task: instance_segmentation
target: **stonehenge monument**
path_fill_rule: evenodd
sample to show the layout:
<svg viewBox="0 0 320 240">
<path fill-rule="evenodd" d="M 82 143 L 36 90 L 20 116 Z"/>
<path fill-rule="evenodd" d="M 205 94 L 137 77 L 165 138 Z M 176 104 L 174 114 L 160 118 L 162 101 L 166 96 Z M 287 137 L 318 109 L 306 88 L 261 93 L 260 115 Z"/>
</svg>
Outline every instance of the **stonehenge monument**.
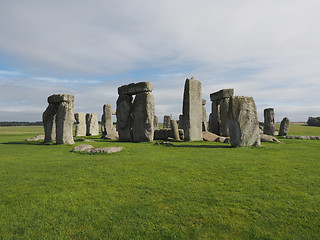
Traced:
<svg viewBox="0 0 320 240">
<path fill-rule="evenodd" d="M 218 135 L 227 137 L 228 135 L 229 137 L 228 115 L 229 101 L 231 97 L 232 97 L 234 93 L 234 89 L 223 89 L 219 91 L 211 94 L 210 95 L 210 99 L 212 102 L 212 110 L 209 116 L 209 131 Z"/>
<path fill-rule="evenodd" d="M 85 114 L 81 112 L 77 112 L 79 113 L 75 113 L 74 116 L 76 122 L 75 127 L 75 137 L 84 136 L 86 136 L 86 121 Z"/>
<path fill-rule="evenodd" d="M 101 126 L 102 138 L 106 138 L 115 139 L 117 135 L 116 131 L 113 125 L 112 115 L 113 112 L 110 104 L 107 104 L 103 105 L 103 112 L 101 120 Z"/>
<path fill-rule="evenodd" d="M 274 109 L 272 108 L 266 108 L 268 109 L 264 109 L 264 134 L 271 135 L 275 135 L 275 126 L 274 113 Z"/>
<path fill-rule="evenodd" d="M 153 141 L 154 133 L 154 97 L 152 93 L 153 88 L 153 84 L 149 82 L 140 82 L 138 83 L 132 83 L 128 85 L 124 85 L 118 88 L 118 92 L 119 96 L 117 100 L 117 107 L 116 111 L 117 121 L 117 127 L 119 135 L 119 141 L 130 142 L 132 141 L 137 142 L 149 142 Z M 132 95 L 136 95 L 134 101 Z"/>
<path fill-rule="evenodd" d="M 87 113 L 86 116 L 86 135 L 89 136 L 95 136 L 99 135 L 99 127 L 97 115 L 96 113 Z"/>
<path fill-rule="evenodd" d="M 74 144 L 73 135 L 74 114 L 73 109 L 74 96 L 70 94 L 54 94 L 49 96 L 47 100 L 49 104 L 47 108 L 44 112 L 42 118 L 43 118 L 43 122 L 45 134 L 45 142 L 52 142 L 56 141 L 57 144 Z"/>
<path fill-rule="evenodd" d="M 228 117 L 229 121 L 229 130 L 231 146 L 234 147 L 259 146 L 261 145 L 260 139 L 259 128 L 259 124 L 257 114 L 256 106 L 253 97 L 244 97 L 236 96 L 230 98 L 229 105 Z"/>
<path fill-rule="evenodd" d="M 192 77 L 191 79 L 186 79 L 185 84 L 184 90 L 183 105 L 183 121 L 185 140 L 188 141 L 195 141 L 202 140 L 202 108 L 201 85 L 201 81 L 196 80 Z"/>
<path fill-rule="evenodd" d="M 285 117 L 285 119 L 284 117 L 280 124 L 279 134 L 277 135 L 282 136 L 287 136 L 287 135 L 289 131 L 289 122 L 290 124 L 289 118 Z"/>
</svg>

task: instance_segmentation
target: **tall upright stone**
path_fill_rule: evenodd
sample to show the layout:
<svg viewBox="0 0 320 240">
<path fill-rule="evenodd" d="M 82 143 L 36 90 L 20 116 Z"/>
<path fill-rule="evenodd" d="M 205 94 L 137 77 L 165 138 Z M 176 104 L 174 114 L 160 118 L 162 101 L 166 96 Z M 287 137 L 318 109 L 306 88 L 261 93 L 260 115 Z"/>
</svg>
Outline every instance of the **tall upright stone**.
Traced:
<svg viewBox="0 0 320 240">
<path fill-rule="evenodd" d="M 57 105 L 55 104 L 49 104 L 45 111 L 44 110 L 43 117 L 42 115 L 44 129 L 45 133 L 45 137 L 44 142 L 48 143 L 57 141 L 56 140 L 56 119 Z"/>
<path fill-rule="evenodd" d="M 244 97 L 236 96 L 230 98 L 228 115 L 229 117 L 229 129 L 231 146 L 234 147 L 259 146 L 261 145 L 260 141 L 259 126 L 256 107 L 253 97 Z"/>
<path fill-rule="evenodd" d="M 73 135 L 74 114 L 73 110 L 73 106 L 74 96 L 69 94 L 54 94 L 48 97 L 48 101 L 49 105 L 46 110 L 43 114 L 43 120 L 45 132 L 45 142 L 52 142 L 55 140 L 57 144 L 74 144 Z"/>
<path fill-rule="evenodd" d="M 171 120 L 171 124 L 174 137 L 174 138 L 176 141 L 180 141 L 180 138 L 178 125 L 176 120 Z"/>
<path fill-rule="evenodd" d="M 191 79 L 186 79 L 184 88 L 183 109 L 184 129 L 185 139 L 187 141 L 193 141 L 202 140 L 202 106 L 201 85 L 201 81 L 196 80 L 192 77 Z"/>
<path fill-rule="evenodd" d="M 114 138 L 115 134 L 115 130 L 113 124 L 112 116 L 112 112 L 111 105 L 109 104 L 105 104 L 103 107 L 103 112 L 101 120 L 101 127 L 102 137 L 105 138 Z"/>
<path fill-rule="evenodd" d="M 143 93 L 138 93 L 135 98 L 133 104 L 133 122 L 132 126 L 133 140 L 135 142 L 151 142 L 153 141 L 154 133 L 154 97 L 152 93 L 150 92 L 141 92 Z"/>
<path fill-rule="evenodd" d="M 75 127 L 75 136 L 78 137 L 82 136 L 86 136 L 86 121 L 85 114 L 81 112 L 77 112 L 79 113 L 75 113 L 74 116 L 76 122 Z"/>
<path fill-rule="evenodd" d="M 212 110 L 210 115 L 209 116 L 209 131 L 218 135 L 225 136 L 229 136 L 228 115 L 229 101 L 230 97 L 232 97 L 234 93 L 234 89 L 223 89 L 219 91 L 211 94 L 210 93 L 210 98 L 212 102 Z"/>
<path fill-rule="evenodd" d="M 119 141 L 126 142 L 131 142 L 132 140 L 132 115 L 133 99 L 131 95 L 119 95 L 117 102 L 116 114 L 117 118 L 117 128 L 119 135 Z"/>
<path fill-rule="evenodd" d="M 98 118 L 96 113 L 87 113 L 86 116 L 86 135 L 89 136 L 95 136 L 99 135 L 99 127 Z"/>
<path fill-rule="evenodd" d="M 202 131 L 208 131 L 207 122 L 207 112 L 205 107 L 206 101 L 205 99 L 202 99 Z"/>
<path fill-rule="evenodd" d="M 170 115 L 164 115 L 163 126 L 163 128 L 167 128 L 170 129 L 171 127 L 171 122 L 172 116 Z"/>
<path fill-rule="evenodd" d="M 158 130 L 159 126 L 158 128 L 158 118 L 155 114 L 154 117 L 154 130 Z"/>
<path fill-rule="evenodd" d="M 178 123 L 179 127 L 178 125 L 179 129 L 184 129 L 183 121 L 184 121 L 182 113 L 180 116 L 179 114 L 179 122 Z"/>
<path fill-rule="evenodd" d="M 289 118 L 285 117 L 281 122 L 279 132 L 279 136 L 287 136 L 287 135 L 289 131 L 289 125 L 290 121 Z"/>
<path fill-rule="evenodd" d="M 268 109 L 264 109 L 264 134 L 271 135 L 275 135 L 275 126 L 274 113 L 274 109 L 272 108 L 266 108 Z"/>
</svg>

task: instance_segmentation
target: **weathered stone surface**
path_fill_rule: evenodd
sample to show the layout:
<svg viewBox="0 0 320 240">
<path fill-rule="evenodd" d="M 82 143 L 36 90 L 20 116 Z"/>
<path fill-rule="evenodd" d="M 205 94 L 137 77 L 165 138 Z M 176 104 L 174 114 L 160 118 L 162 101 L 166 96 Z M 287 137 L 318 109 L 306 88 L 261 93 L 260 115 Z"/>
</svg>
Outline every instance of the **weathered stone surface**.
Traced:
<svg viewBox="0 0 320 240">
<path fill-rule="evenodd" d="M 184 128 L 185 140 L 189 141 L 193 141 L 202 140 L 202 107 L 201 86 L 201 82 L 192 78 L 190 79 L 186 79 L 185 83 L 184 92 L 183 104 Z"/>
<path fill-rule="evenodd" d="M 278 139 L 273 136 L 265 134 L 261 134 L 260 132 L 260 138 L 261 142 L 274 142 L 281 143 Z"/>
<path fill-rule="evenodd" d="M 174 134 L 174 138 L 176 141 L 180 141 L 179 131 L 177 121 L 175 120 L 171 120 L 171 124 L 173 133 Z"/>
<path fill-rule="evenodd" d="M 154 137 L 154 109 L 155 111 L 154 102 L 154 97 L 152 93 L 150 92 L 143 92 L 145 93 L 141 93 L 137 94 L 134 100 L 133 105 L 132 115 L 133 119 L 132 129 L 133 135 L 133 141 L 136 142 L 152 142 Z"/>
<path fill-rule="evenodd" d="M 213 133 L 207 131 L 203 131 L 202 134 L 203 140 L 206 141 L 210 141 L 214 142 L 219 136 Z"/>
<path fill-rule="evenodd" d="M 234 89 L 223 89 L 217 92 L 215 92 L 211 94 L 210 93 L 210 97 L 211 101 L 216 101 L 224 98 L 228 98 L 232 97 L 234 93 Z"/>
<path fill-rule="evenodd" d="M 221 100 L 220 101 L 220 135 L 225 137 L 229 136 L 229 124 L 228 117 L 229 103 L 229 99 L 231 98 L 225 98 Z"/>
<path fill-rule="evenodd" d="M 284 118 L 282 119 L 284 120 L 282 120 L 280 125 L 279 136 L 286 136 L 288 134 L 289 130 L 289 124 L 290 122 L 288 118 L 286 117 Z"/>
<path fill-rule="evenodd" d="M 56 140 L 56 117 L 57 109 L 58 105 L 54 104 L 49 104 L 45 111 L 44 111 L 42 116 L 44 129 L 45 133 L 45 137 L 44 142 L 48 143 L 53 142 Z"/>
<path fill-rule="evenodd" d="M 117 102 L 116 117 L 117 115 L 117 128 L 119 135 L 119 141 L 127 142 L 131 142 L 132 140 L 132 126 L 131 128 L 132 122 L 132 114 L 133 102 L 132 104 L 133 99 L 132 96 L 126 95 L 119 95 Z"/>
<path fill-rule="evenodd" d="M 56 143 L 59 144 L 74 144 L 73 135 L 74 114 L 73 107 L 73 102 L 63 102 L 61 103 L 60 103 L 57 109 L 56 120 Z"/>
<path fill-rule="evenodd" d="M 86 122 L 85 113 L 79 112 L 77 113 L 75 113 L 74 116 L 76 122 L 75 127 L 75 137 L 86 136 Z"/>
<path fill-rule="evenodd" d="M 115 139 L 117 134 L 115 129 L 113 125 L 112 114 L 111 104 L 105 104 L 103 107 L 103 112 L 101 120 L 101 126 L 102 138 L 111 139 Z"/>
<path fill-rule="evenodd" d="M 202 131 L 208 131 L 207 122 L 207 112 L 205 107 L 206 101 L 205 99 L 202 99 Z"/>
<path fill-rule="evenodd" d="M 275 135 L 275 126 L 274 113 L 274 109 L 272 108 L 266 108 L 268 109 L 264 109 L 264 134 L 271 135 Z"/>
<path fill-rule="evenodd" d="M 72 151 L 76 152 L 81 151 L 85 151 L 87 149 L 93 148 L 93 146 L 91 145 L 83 144 L 78 146 L 77 146 L 72 149 Z"/>
<path fill-rule="evenodd" d="M 118 88 L 118 94 L 121 95 L 134 95 L 145 92 L 150 92 L 152 91 L 154 87 L 152 83 L 148 82 L 141 82 L 137 83 L 133 83 L 126 85 L 124 85 Z"/>
<path fill-rule="evenodd" d="M 171 122 L 172 116 L 170 115 L 164 115 L 163 126 L 163 128 L 169 128 L 169 130 L 172 126 L 171 127 Z"/>
<path fill-rule="evenodd" d="M 98 118 L 96 113 L 87 113 L 86 116 L 86 135 L 89 136 L 95 136 L 99 135 L 99 129 Z"/>
<path fill-rule="evenodd" d="M 62 102 L 74 102 L 74 96 L 70 94 L 54 94 L 50 96 L 49 95 L 48 100 L 49 105 L 50 103 L 54 104 L 58 104 Z"/>
<path fill-rule="evenodd" d="M 154 130 L 157 130 L 158 128 L 158 118 L 155 114 L 154 116 Z"/>
<path fill-rule="evenodd" d="M 124 148 L 122 147 L 105 147 L 101 148 L 89 148 L 83 151 L 86 153 L 113 153 L 121 151 Z"/>
<path fill-rule="evenodd" d="M 174 133 L 172 129 L 159 129 L 154 131 L 154 140 L 168 140 L 170 138 L 174 139 Z M 178 129 L 179 133 L 179 136 L 180 140 L 184 140 L 184 130 L 180 129 Z"/>
<path fill-rule="evenodd" d="M 179 120 L 178 125 L 179 123 L 179 129 L 184 129 L 183 120 L 184 122 L 183 117 L 183 115 L 181 115 L 183 114 L 179 115 Z"/>
<path fill-rule="evenodd" d="M 220 135 L 220 105 L 217 101 L 213 101 L 212 104 L 212 111 L 209 116 L 209 132 L 216 133 L 214 134 Z"/>
<path fill-rule="evenodd" d="M 30 138 L 29 138 L 25 140 L 29 142 L 43 140 L 45 139 L 45 135 L 37 135 L 37 136 Z"/>
<path fill-rule="evenodd" d="M 229 107 L 229 130 L 231 146 L 234 147 L 257 146 L 261 145 L 260 141 L 259 126 L 256 107 L 253 97 L 243 97 L 237 96 L 230 98 Z"/>
</svg>

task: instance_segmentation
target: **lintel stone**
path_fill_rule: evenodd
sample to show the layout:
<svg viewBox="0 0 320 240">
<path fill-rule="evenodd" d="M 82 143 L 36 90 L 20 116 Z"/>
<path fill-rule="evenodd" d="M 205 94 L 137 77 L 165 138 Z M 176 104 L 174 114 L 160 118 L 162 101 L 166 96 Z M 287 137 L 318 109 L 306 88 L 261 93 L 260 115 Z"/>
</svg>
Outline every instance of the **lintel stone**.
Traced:
<svg viewBox="0 0 320 240">
<path fill-rule="evenodd" d="M 228 98 L 232 97 L 234 93 L 234 89 L 223 89 L 217 92 L 215 92 L 211 94 L 210 93 L 210 97 L 211 101 L 216 101 L 224 98 Z"/>
<path fill-rule="evenodd" d="M 124 85 L 118 88 L 118 94 L 121 95 L 135 95 L 139 93 L 147 92 L 151 92 L 152 91 L 154 87 L 152 83 L 148 82 L 140 82 L 138 83 L 133 83 L 126 85 Z"/>
<path fill-rule="evenodd" d="M 51 104 L 55 104 L 63 102 L 74 102 L 74 95 L 68 94 L 54 94 L 50 96 L 49 96 L 47 101 L 48 101 L 49 105 L 51 102 Z"/>
</svg>

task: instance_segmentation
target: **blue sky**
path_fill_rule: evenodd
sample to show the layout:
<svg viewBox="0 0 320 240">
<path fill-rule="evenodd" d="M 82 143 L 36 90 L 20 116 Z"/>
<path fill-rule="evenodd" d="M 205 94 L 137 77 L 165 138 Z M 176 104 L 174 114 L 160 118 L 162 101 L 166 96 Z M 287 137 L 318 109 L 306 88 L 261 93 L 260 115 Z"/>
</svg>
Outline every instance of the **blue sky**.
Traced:
<svg viewBox="0 0 320 240">
<path fill-rule="evenodd" d="M 154 85 L 156 112 L 161 121 L 164 114 L 171 114 L 177 119 L 182 110 L 182 98 L 185 79 L 193 76 L 202 82 L 202 97 L 207 100 L 206 111 L 210 112 L 210 93 L 226 88 L 235 88 L 235 95 L 253 97 L 257 104 L 259 120 L 263 122 L 263 108 L 274 107 L 277 122 L 287 116 L 292 121 L 306 121 L 309 116 L 320 116 L 319 92 L 320 88 L 320 45 L 319 16 L 320 0 L 271 0 L 267 1 L 245 0 L 241 1 L 231 0 L 165 0 L 161 1 L 139 0 L 132 1 L 126 0 L 58 0 L 52 1 L 34 0 L 24 1 L 0 0 L 0 121 L 40 121 L 43 112 L 47 106 L 46 97 L 55 93 L 69 93 L 75 95 L 74 112 L 94 112 L 101 116 L 103 104 L 111 104 L 115 110 L 118 87 L 132 82 L 151 81 Z"/>
</svg>

